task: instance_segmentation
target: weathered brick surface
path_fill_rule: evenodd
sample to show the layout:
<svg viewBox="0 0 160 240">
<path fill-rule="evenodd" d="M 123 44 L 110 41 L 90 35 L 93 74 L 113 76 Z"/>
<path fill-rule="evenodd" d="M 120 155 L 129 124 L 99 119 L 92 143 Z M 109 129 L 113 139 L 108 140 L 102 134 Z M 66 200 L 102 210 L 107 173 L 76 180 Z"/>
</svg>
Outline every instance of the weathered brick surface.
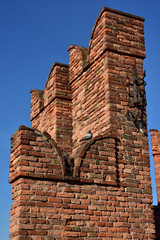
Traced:
<svg viewBox="0 0 160 240">
<path fill-rule="evenodd" d="M 153 130 L 150 130 L 151 135 L 152 151 L 153 151 L 152 153 L 154 157 L 155 169 L 156 182 L 157 192 L 158 204 L 160 204 L 160 131 L 152 129 Z"/>
<path fill-rule="evenodd" d="M 11 230 L 14 230 L 9 237 L 13 238 L 19 234 L 27 238 L 29 236 L 32 240 L 36 236 L 40 236 L 45 239 L 49 239 L 53 237 L 56 239 L 65 239 L 76 238 L 87 239 L 91 237 L 99 239 L 110 238 L 127 239 L 154 239 L 152 234 L 154 227 L 151 216 L 151 209 L 146 204 L 142 204 L 143 200 L 142 201 L 133 195 L 129 197 L 129 194 L 125 193 L 123 187 L 122 188 L 93 185 L 91 189 L 91 185 L 79 185 L 62 182 L 55 182 L 20 178 L 17 182 L 13 184 L 13 196 L 15 204 L 12 205 Z M 133 199 L 137 199 L 134 203 Z M 18 201 L 18 207 L 16 204 Z"/>
<path fill-rule="evenodd" d="M 104 7 L 96 21 L 91 37 L 88 49 L 73 45 L 69 49 L 69 66 L 58 63 L 54 64 L 48 77 L 44 91 L 36 90 L 31 90 L 31 114 L 32 128 L 21 126 L 11 139 L 12 148 L 11 152 L 10 181 L 13 187 L 12 194 L 13 203 L 11 213 L 10 239 L 15 240 L 25 239 L 32 240 L 48 240 L 52 239 L 61 240 L 81 239 L 79 240 L 97 239 L 101 240 L 108 239 L 112 240 L 133 239 L 155 239 L 155 226 L 154 213 L 152 207 L 152 196 L 147 131 L 145 126 L 142 132 L 133 122 L 127 118 L 127 111 L 131 110 L 133 114 L 137 113 L 137 108 L 130 99 L 130 94 L 134 92 L 133 84 L 128 83 L 133 81 L 132 76 L 133 67 L 136 65 L 139 78 L 143 80 L 143 61 L 144 55 L 143 18 L 120 12 Z M 78 142 L 86 134 L 88 130 L 92 130 L 93 138 L 86 142 Z M 146 121 L 145 105 L 141 117 Z M 144 86 L 140 87 L 144 91 Z"/>
<path fill-rule="evenodd" d="M 144 19 L 143 18 L 118 12 L 114 10 L 110 11 L 108 8 L 104 8 L 97 19 L 92 32 L 90 41 L 89 45 L 90 61 L 94 61 L 98 55 L 102 54 L 104 50 L 114 51 L 118 51 L 120 53 L 124 53 L 129 55 L 133 55 L 137 57 L 145 57 L 144 36 L 143 27 L 143 23 Z"/>
<path fill-rule="evenodd" d="M 101 12 L 94 26 L 88 50 L 74 45 L 69 48 L 69 80 L 72 90 L 72 108 L 73 142 L 74 148 L 78 146 L 78 141 L 88 130 L 92 129 L 93 133 L 97 135 L 107 130 L 112 127 L 115 129 L 121 125 L 126 125 L 126 120 L 124 112 L 128 110 L 128 91 L 127 86 L 129 77 L 131 79 L 132 70 L 136 60 L 137 70 L 140 78 L 143 79 L 143 63 L 142 61 L 145 56 L 144 48 L 143 25 L 143 20 L 142 18 L 125 15 L 117 14 L 117 12 L 108 11 L 105 7 Z M 129 42 L 129 44 L 124 44 L 125 40 Z M 105 32 L 106 26 L 109 32 Z M 107 38 L 111 39 L 109 43 Z"/>
<path fill-rule="evenodd" d="M 10 182 L 14 182 L 17 178 L 24 177 L 43 178 L 50 179 L 63 178 L 65 171 L 65 163 L 63 157 L 61 156 L 61 152 L 54 140 L 46 137 L 46 133 L 42 134 L 36 130 L 31 129 L 23 126 L 21 126 L 17 132 L 12 136 L 11 140 L 12 150 L 11 148 L 10 171 Z"/>
<path fill-rule="evenodd" d="M 68 65 L 57 63 L 55 63 L 52 68 L 49 74 L 44 91 L 35 90 L 31 90 L 31 116 L 32 126 L 42 132 L 47 130 L 47 131 L 57 143 L 60 148 L 61 148 L 63 152 L 71 152 L 72 140 L 72 127 L 71 104 L 71 89 L 68 83 Z"/>
<path fill-rule="evenodd" d="M 152 151 L 153 151 L 152 153 L 154 158 L 155 168 L 156 185 L 157 189 L 157 194 L 158 206 L 154 206 L 155 225 L 156 229 L 156 233 L 157 239 L 160 239 L 160 131 L 153 129 L 150 130 L 151 135 Z"/>
</svg>

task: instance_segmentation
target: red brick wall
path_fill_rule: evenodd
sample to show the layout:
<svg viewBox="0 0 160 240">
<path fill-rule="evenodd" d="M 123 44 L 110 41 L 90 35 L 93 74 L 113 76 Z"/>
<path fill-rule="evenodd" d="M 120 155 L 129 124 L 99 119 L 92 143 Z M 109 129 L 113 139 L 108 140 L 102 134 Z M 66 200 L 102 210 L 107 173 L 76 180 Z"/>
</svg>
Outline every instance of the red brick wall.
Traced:
<svg viewBox="0 0 160 240">
<path fill-rule="evenodd" d="M 64 153 L 67 152 L 71 152 L 72 140 L 72 127 L 71 104 L 71 90 L 70 86 L 68 82 L 68 65 L 57 63 L 55 63 L 52 68 L 49 74 L 44 91 L 35 90 L 31 90 L 31 115 L 32 127 L 37 129 L 42 132 L 47 130 L 47 131 L 53 138 L 57 142 L 58 146 L 62 148 Z"/>
<path fill-rule="evenodd" d="M 138 108 L 129 102 L 129 78 L 132 82 L 132 71 L 136 61 L 136 66 L 139 78 L 143 78 L 144 39 L 143 34 L 143 18 L 120 12 L 108 8 L 104 8 L 97 19 L 92 34 L 88 49 L 72 45 L 69 49 L 69 66 L 57 63 L 51 69 L 44 91 L 31 90 L 31 111 L 32 129 L 22 126 L 18 130 L 12 137 L 12 141 L 10 173 L 10 181 L 13 187 L 12 194 L 13 202 L 11 214 L 11 220 L 10 239 L 17 240 L 25 239 L 29 240 L 72 239 L 79 239 L 83 240 L 92 239 L 155 239 L 155 233 L 154 216 L 152 206 L 152 196 L 147 131 L 145 126 L 143 132 L 135 126 L 134 122 L 127 118 L 128 109 L 135 115 Z M 93 138 L 86 142 L 79 142 L 80 138 L 89 130 L 93 130 Z M 142 118 L 146 121 L 146 112 L 144 106 Z M 144 90 L 144 86 L 140 87 Z"/>
<path fill-rule="evenodd" d="M 10 182 L 12 182 L 12 195 L 13 203 L 11 213 L 11 230 L 10 238 L 15 240 L 24 239 L 72 239 L 70 238 L 88 239 L 92 236 L 92 239 L 114 238 L 123 239 L 154 239 L 154 228 L 152 210 L 150 205 L 151 197 L 147 188 L 149 184 L 147 173 L 134 174 L 133 160 L 129 168 L 129 165 L 123 156 L 119 140 L 115 135 L 109 134 L 93 138 L 82 147 L 75 155 L 75 169 L 79 169 L 75 172 L 74 177 L 68 176 L 66 167 L 60 149 L 58 149 L 54 141 L 46 134 L 42 134 L 32 129 L 21 126 L 17 132 L 12 137 L 12 145 Z M 128 162 L 132 160 L 128 158 Z"/>
<path fill-rule="evenodd" d="M 97 19 L 92 32 L 88 50 L 74 45 L 69 48 L 69 80 L 72 90 L 72 108 L 73 142 L 74 148 L 79 145 L 79 140 L 88 130 L 92 129 L 93 133 L 97 135 L 105 131 L 110 128 L 117 128 L 114 123 L 116 116 L 119 129 L 119 124 L 125 124 L 124 116 L 124 112 L 127 108 L 128 102 L 128 92 L 126 86 L 128 82 L 128 77 L 131 78 L 132 70 L 136 60 L 138 73 L 141 79 L 143 76 L 143 63 L 142 61 L 145 56 L 145 52 L 143 30 L 143 21 L 144 19 L 130 15 L 117 13 L 116 11 L 111 11 L 106 8 L 104 8 Z M 119 113 L 122 113 L 120 118 Z"/>
<path fill-rule="evenodd" d="M 152 149 L 153 153 L 152 153 L 154 158 L 155 168 L 156 183 L 157 191 L 158 204 L 160 204 L 160 131 L 152 129 L 151 131 L 150 129 L 151 137 Z"/>
<path fill-rule="evenodd" d="M 160 131 L 153 129 L 151 129 L 150 132 L 151 136 L 152 150 L 153 151 L 152 153 L 154 158 L 155 170 L 156 183 L 157 193 L 158 206 L 154 206 L 155 225 L 156 227 L 156 239 L 160 239 Z"/>
</svg>

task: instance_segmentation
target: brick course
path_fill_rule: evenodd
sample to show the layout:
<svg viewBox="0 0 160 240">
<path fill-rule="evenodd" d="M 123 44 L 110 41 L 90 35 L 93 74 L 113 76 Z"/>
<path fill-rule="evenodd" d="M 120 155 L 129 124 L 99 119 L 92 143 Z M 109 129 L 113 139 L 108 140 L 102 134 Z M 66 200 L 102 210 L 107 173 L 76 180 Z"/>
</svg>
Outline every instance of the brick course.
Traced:
<svg viewBox="0 0 160 240">
<path fill-rule="evenodd" d="M 153 151 L 152 153 L 154 158 L 155 170 L 156 184 L 157 190 L 157 194 L 158 206 L 154 206 L 154 213 L 155 219 L 156 233 L 157 239 L 160 239 L 160 131 L 153 129 L 150 130 L 151 135 L 152 151 Z"/>
<path fill-rule="evenodd" d="M 12 185 L 12 195 L 13 203 L 11 211 L 11 218 L 10 239 L 15 240 L 48 240 L 53 239 L 60 240 L 79 239 L 83 240 L 92 239 L 102 240 L 107 239 L 117 240 L 126 239 L 155 239 L 155 226 L 154 213 L 152 207 L 152 196 L 147 131 L 146 127 L 141 131 L 133 122 L 127 118 L 127 111 L 132 110 L 132 114 L 136 114 L 137 108 L 129 99 L 130 94 L 129 90 L 134 91 L 133 86 L 129 89 L 129 78 L 132 82 L 132 74 L 135 63 L 139 78 L 143 80 L 143 60 L 145 56 L 143 29 L 143 18 L 120 12 L 112 9 L 104 8 L 97 19 L 92 32 L 88 49 L 73 45 L 68 48 L 69 54 L 69 66 L 61 63 L 55 63 L 49 74 L 44 91 L 36 90 L 31 90 L 31 114 L 32 128 L 21 126 L 11 138 L 11 147 L 10 181 Z M 91 129 L 94 137 L 86 142 L 78 142 Z M 142 117 L 146 122 L 146 111 L 144 106 Z M 144 91 L 144 86 L 140 87 Z"/>
</svg>

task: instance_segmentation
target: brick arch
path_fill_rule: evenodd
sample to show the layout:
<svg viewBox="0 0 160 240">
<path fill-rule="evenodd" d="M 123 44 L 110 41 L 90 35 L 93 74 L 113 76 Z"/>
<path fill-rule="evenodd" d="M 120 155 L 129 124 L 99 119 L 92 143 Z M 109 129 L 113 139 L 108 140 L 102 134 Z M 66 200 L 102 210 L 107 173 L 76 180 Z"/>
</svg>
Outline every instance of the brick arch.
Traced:
<svg viewBox="0 0 160 240">
<path fill-rule="evenodd" d="M 118 154 L 118 150 L 117 146 L 120 141 L 117 135 L 108 133 L 108 134 L 99 135 L 93 138 L 89 141 L 82 145 L 77 151 L 74 156 L 75 162 L 73 176 L 75 177 L 79 177 L 81 182 L 86 181 L 84 182 L 92 183 L 107 184 L 111 184 L 115 185 L 118 181 L 117 177 L 118 164 L 117 166 Z"/>
<path fill-rule="evenodd" d="M 44 139 L 48 141 L 53 148 L 55 148 L 55 150 L 58 156 L 60 163 L 62 171 L 62 175 L 64 178 L 66 171 L 65 161 L 62 155 L 62 153 L 60 149 L 57 145 L 57 144 L 48 132 L 45 131 L 42 133 L 36 129 L 35 128 L 35 132 L 40 134 Z"/>
<path fill-rule="evenodd" d="M 48 180 L 60 180 L 64 179 L 66 169 L 65 166 L 65 162 L 62 156 L 61 150 L 59 148 L 56 143 L 46 131 L 42 133 L 36 129 L 23 126 L 20 126 L 18 130 L 11 138 L 12 149 L 11 150 L 10 176 L 10 182 L 14 182 L 16 179 L 23 178 L 30 178 Z"/>
</svg>

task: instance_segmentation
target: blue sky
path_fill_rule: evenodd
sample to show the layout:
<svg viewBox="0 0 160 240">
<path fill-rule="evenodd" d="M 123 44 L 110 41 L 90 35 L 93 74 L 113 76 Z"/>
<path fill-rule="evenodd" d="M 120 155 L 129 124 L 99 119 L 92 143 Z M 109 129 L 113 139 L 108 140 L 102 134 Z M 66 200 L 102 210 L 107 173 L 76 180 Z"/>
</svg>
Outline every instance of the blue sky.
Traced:
<svg viewBox="0 0 160 240">
<path fill-rule="evenodd" d="M 144 61 L 144 68 L 147 74 L 146 78 L 147 84 L 146 88 L 148 107 L 147 105 L 148 121 L 148 129 L 160 129 L 160 83 L 159 79 L 160 57 L 159 59 L 160 51 L 159 45 L 160 41 L 160 1 L 158 0 L 68 0 L 0 0 L 0 98 L 0 151 L 1 155 L 0 160 L 0 191 L 1 195 L 0 200 L 0 231 L 1 239 L 5 240 L 9 240 L 9 223 L 11 202 L 11 185 L 8 184 L 10 149 L 10 136 L 17 130 L 20 125 L 25 125 L 31 127 L 30 116 L 30 89 L 44 89 L 45 84 L 47 77 L 54 62 L 59 62 L 68 64 L 68 53 L 67 48 L 73 44 L 88 47 L 90 36 L 96 19 L 104 6 L 144 17 L 145 21 L 144 25 L 145 35 L 146 53 L 147 57 Z M 153 159 L 151 155 L 151 173 L 153 189 L 153 196 L 154 204 L 156 204 L 156 193 L 154 173 Z"/>
</svg>

